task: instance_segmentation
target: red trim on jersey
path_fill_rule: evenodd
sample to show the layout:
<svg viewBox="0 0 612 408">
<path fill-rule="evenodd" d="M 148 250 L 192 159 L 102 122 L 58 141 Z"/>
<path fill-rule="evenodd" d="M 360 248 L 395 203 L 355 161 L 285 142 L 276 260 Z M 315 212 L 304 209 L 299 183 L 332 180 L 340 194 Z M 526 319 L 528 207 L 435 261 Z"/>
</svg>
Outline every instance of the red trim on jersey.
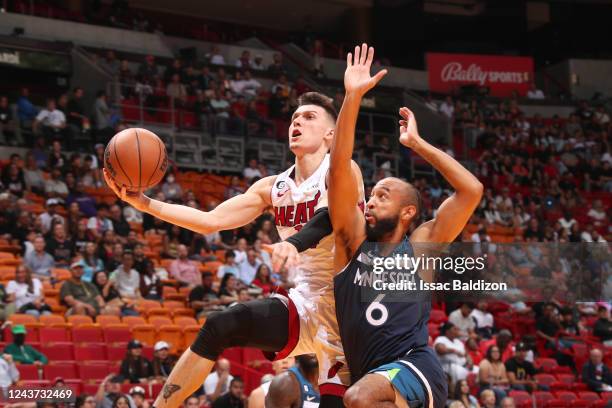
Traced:
<svg viewBox="0 0 612 408">
<path fill-rule="evenodd" d="M 294 350 L 298 342 L 300 335 L 300 325 L 299 316 L 295 305 L 291 298 L 287 298 L 288 300 L 287 304 L 288 308 L 289 315 L 288 324 L 288 339 L 287 343 L 283 349 L 276 353 L 274 360 L 280 360 L 288 357 L 290 353 Z"/>
<path fill-rule="evenodd" d="M 321 396 L 324 395 L 331 395 L 339 397 L 343 397 L 348 387 L 340 384 L 329 383 L 319 384 L 319 392 Z"/>
</svg>

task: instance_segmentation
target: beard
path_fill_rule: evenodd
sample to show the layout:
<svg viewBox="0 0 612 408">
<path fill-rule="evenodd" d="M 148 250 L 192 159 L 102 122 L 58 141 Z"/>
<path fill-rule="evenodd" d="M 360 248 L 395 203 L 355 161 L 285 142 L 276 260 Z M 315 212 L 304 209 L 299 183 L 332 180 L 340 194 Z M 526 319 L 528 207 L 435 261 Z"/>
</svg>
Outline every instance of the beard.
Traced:
<svg viewBox="0 0 612 408">
<path fill-rule="evenodd" d="M 381 240 L 386 234 L 390 233 L 395 230 L 399 222 L 399 214 L 391 217 L 380 219 L 376 219 L 376 222 L 374 226 L 370 226 L 370 225 L 366 223 L 366 234 L 368 242 L 377 242 Z"/>
</svg>

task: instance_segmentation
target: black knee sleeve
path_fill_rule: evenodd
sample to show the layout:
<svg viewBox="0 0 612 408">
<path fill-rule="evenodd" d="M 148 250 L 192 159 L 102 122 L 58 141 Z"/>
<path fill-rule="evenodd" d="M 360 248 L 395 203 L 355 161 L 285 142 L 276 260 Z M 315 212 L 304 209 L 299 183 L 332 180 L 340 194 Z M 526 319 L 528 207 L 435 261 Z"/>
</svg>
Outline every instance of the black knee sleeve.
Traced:
<svg viewBox="0 0 612 408">
<path fill-rule="evenodd" d="M 194 342 L 190 347 L 193 352 L 209 360 L 216 360 L 225 348 L 242 345 L 238 341 L 241 327 L 243 330 L 248 323 L 244 311 L 244 306 L 240 304 L 223 311 L 214 313 L 209 316 L 200 330 L 197 337 Z"/>
<path fill-rule="evenodd" d="M 343 399 L 342 397 L 335 395 L 323 394 L 325 395 L 321 395 L 320 399 L 319 408 L 344 408 Z"/>
</svg>

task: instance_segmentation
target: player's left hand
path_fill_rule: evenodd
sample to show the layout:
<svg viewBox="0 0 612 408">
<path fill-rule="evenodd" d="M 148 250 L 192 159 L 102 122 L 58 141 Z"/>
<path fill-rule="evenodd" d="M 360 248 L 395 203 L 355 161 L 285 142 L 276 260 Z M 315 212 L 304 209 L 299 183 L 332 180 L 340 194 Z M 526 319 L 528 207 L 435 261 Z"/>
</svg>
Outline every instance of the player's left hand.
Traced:
<svg viewBox="0 0 612 408">
<path fill-rule="evenodd" d="M 346 93 L 356 93 L 361 97 L 377 84 L 387 73 L 386 69 L 380 70 L 374 77 L 370 76 L 370 70 L 374 54 L 374 47 L 369 47 L 364 43 L 361 47 L 355 46 L 354 56 L 349 52 L 347 56 L 347 67 L 345 72 L 344 81 Z"/>
<path fill-rule="evenodd" d="M 402 107 L 399 111 L 400 116 L 404 119 L 399 120 L 400 128 L 400 136 L 399 140 L 401 144 L 409 148 L 413 149 L 420 139 L 420 136 L 418 131 L 416 119 L 412 111 L 406 107 Z"/>
<path fill-rule="evenodd" d="M 296 248 L 293 244 L 284 241 L 274 244 L 264 244 L 263 247 L 272 252 L 271 257 L 273 270 L 276 274 L 284 267 L 290 268 L 297 265 L 299 261 L 299 255 Z"/>
</svg>

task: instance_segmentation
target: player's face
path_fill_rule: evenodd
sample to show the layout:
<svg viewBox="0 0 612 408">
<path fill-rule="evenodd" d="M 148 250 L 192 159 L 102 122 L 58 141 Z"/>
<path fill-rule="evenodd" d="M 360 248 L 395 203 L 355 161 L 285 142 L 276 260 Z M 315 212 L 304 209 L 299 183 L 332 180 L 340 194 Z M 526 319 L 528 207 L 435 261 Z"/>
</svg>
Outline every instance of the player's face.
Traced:
<svg viewBox="0 0 612 408">
<path fill-rule="evenodd" d="M 295 358 L 293 357 L 289 357 L 284 359 L 275 361 L 272 364 L 273 369 L 277 375 L 287 370 L 295 364 Z"/>
<path fill-rule="evenodd" d="M 289 146 L 292 152 L 297 155 L 302 155 L 315 152 L 319 150 L 324 142 L 326 137 L 331 138 L 335 124 L 331 118 L 322 107 L 314 105 L 304 105 L 299 107 L 294 113 L 290 124 L 288 136 L 289 140 Z"/>
<path fill-rule="evenodd" d="M 366 225 L 366 232 L 369 241 L 379 241 L 387 234 L 391 233 L 397 228 L 399 220 L 400 209 L 398 193 L 392 184 L 382 180 L 373 187 L 370 198 L 367 203 L 365 211 Z"/>
</svg>

